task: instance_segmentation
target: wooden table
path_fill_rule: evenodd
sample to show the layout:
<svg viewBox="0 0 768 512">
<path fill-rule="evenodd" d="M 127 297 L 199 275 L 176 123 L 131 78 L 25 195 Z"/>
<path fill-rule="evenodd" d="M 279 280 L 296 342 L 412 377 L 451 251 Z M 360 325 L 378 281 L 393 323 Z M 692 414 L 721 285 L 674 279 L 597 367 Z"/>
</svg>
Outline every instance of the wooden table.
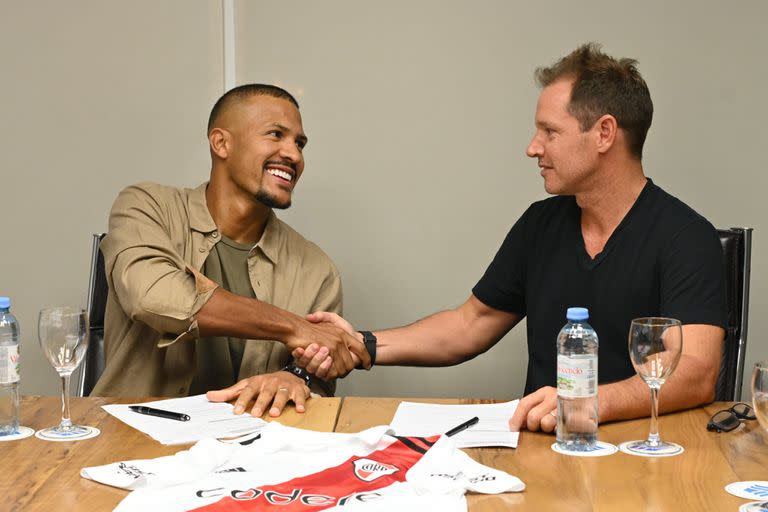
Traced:
<svg viewBox="0 0 768 512">
<path fill-rule="evenodd" d="M 517 449 L 501 448 L 486 448 L 466 450 L 475 460 L 519 477 L 526 483 L 526 491 L 493 496 L 475 495 L 467 496 L 471 512 L 519 510 L 542 511 L 558 510 L 569 511 L 737 511 L 739 506 L 749 501 L 732 496 L 724 491 L 724 486 L 732 482 L 747 480 L 768 480 L 768 434 L 753 420 L 732 432 L 719 434 L 706 431 L 706 425 L 712 414 L 730 404 L 718 403 L 705 407 L 662 416 L 660 420 L 661 438 L 682 444 L 686 449 L 682 455 L 665 458 L 644 458 L 618 453 L 611 456 L 595 458 L 570 457 L 555 453 L 550 448 L 554 436 L 538 433 L 522 432 Z M 355 432 L 375 425 L 389 423 L 401 399 L 346 397 L 343 402 L 336 428 L 338 432 Z M 621 442 L 648 437 L 649 419 L 600 425 L 599 439 L 617 445 Z M 412 400 L 442 403 L 483 403 L 482 400 L 430 400 Z"/>
<path fill-rule="evenodd" d="M 148 398 L 71 398 L 71 416 L 75 422 L 100 428 L 101 434 L 93 439 L 76 442 L 57 442 L 45 441 L 32 437 L 18 441 L 0 442 L 0 463 L 3 471 L 0 480 L 0 511 L 54 511 L 61 510 L 66 512 L 111 510 L 127 495 L 126 491 L 100 484 L 80 477 L 80 468 L 102 465 L 122 460 L 153 458 L 173 454 L 189 446 L 164 446 L 109 415 L 100 406 L 111 403 L 137 403 L 152 400 Z M 341 398 L 310 399 L 305 414 L 298 414 L 291 407 L 279 419 L 284 424 L 317 431 L 333 431 L 341 403 Z M 61 397 L 25 397 L 22 402 L 21 423 L 37 430 L 59 424 L 61 411 Z"/>
<path fill-rule="evenodd" d="M 551 435 L 523 432 L 518 449 L 488 448 L 466 450 L 472 457 L 485 464 L 508 472 L 522 479 L 528 486 L 524 492 L 493 496 L 469 495 L 471 512 L 518 510 L 544 511 L 555 510 L 584 511 L 735 511 L 746 501 L 727 494 L 722 488 L 728 483 L 741 480 L 768 480 L 768 435 L 753 420 L 731 433 L 721 434 L 709 433 L 705 429 L 709 416 L 725 404 L 713 404 L 708 407 L 662 416 L 661 433 L 664 438 L 681 443 L 687 449 L 681 456 L 659 459 L 634 457 L 619 453 L 608 457 L 587 459 L 560 455 L 549 449 L 554 439 Z M 43 441 L 33 437 L 20 441 L 0 442 L 0 459 L 4 471 L 0 486 L 0 510 L 48 511 L 111 510 L 128 492 L 80 478 L 79 469 L 117 461 L 170 455 L 186 447 L 161 445 L 109 415 L 100 406 L 109 403 L 134 403 L 149 400 L 145 398 L 122 399 L 72 398 L 72 417 L 78 422 L 101 428 L 101 435 L 92 440 L 60 443 Z M 284 424 L 321 431 L 356 432 L 374 425 L 389 423 L 400 399 L 348 397 L 310 400 L 304 416 L 288 409 L 280 419 Z M 25 397 L 22 406 L 22 424 L 38 429 L 59 423 L 60 399 L 55 397 Z M 628 440 L 643 438 L 647 435 L 648 419 L 601 425 L 599 439 L 616 444 Z M 479 400 L 452 400 L 430 399 L 425 401 L 440 403 L 483 403 Z"/>
</svg>

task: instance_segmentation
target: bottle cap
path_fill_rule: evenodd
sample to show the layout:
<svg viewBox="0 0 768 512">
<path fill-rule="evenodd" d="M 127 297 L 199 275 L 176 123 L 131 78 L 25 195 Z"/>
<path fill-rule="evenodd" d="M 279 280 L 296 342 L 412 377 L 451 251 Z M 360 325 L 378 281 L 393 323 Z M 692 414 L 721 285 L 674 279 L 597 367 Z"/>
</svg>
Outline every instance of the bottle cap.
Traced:
<svg viewBox="0 0 768 512">
<path fill-rule="evenodd" d="M 567 313 L 566 318 L 570 321 L 578 321 L 587 320 L 589 317 L 589 313 L 587 308 L 579 307 L 572 307 L 567 309 Z"/>
<path fill-rule="evenodd" d="M 0 297 L 0 309 L 6 309 L 10 308 L 11 302 L 10 298 L 8 297 Z"/>
</svg>

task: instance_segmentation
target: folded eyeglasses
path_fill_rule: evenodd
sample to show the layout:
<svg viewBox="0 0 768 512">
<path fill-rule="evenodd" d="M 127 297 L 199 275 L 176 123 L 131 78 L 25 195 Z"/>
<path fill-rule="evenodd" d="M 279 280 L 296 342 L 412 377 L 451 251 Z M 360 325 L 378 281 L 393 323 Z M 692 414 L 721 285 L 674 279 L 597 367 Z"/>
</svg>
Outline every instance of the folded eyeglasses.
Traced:
<svg viewBox="0 0 768 512">
<path fill-rule="evenodd" d="M 752 406 L 746 403 L 740 402 L 733 405 L 731 408 L 718 411 L 711 418 L 707 425 L 707 431 L 724 432 L 728 432 L 734 430 L 740 425 L 742 420 L 755 420 L 756 416 Z"/>
</svg>

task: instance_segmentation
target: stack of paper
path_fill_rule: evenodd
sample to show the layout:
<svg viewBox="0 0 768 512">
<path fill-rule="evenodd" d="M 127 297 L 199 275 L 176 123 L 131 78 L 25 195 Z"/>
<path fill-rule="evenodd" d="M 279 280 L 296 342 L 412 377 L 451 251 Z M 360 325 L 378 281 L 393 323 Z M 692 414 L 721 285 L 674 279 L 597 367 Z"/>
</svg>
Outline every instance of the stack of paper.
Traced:
<svg viewBox="0 0 768 512">
<path fill-rule="evenodd" d="M 453 436 L 456 443 L 459 447 L 503 446 L 515 448 L 518 443 L 519 432 L 510 432 L 508 423 L 518 404 L 519 400 L 508 402 L 491 404 L 447 405 L 401 402 L 390 425 L 399 436 L 427 436 L 442 434 L 476 416 L 480 419 L 477 424 Z"/>
<path fill-rule="evenodd" d="M 130 426 L 147 434 L 164 445 L 186 444 L 210 437 L 218 438 L 233 437 L 260 430 L 267 422 L 247 414 L 237 415 L 233 414 L 233 405 L 226 403 L 213 403 L 208 401 L 204 394 L 188 397 L 136 404 L 115 404 L 102 406 L 106 411 Z M 136 413 L 129 409 L 129 405 L 143 405 L 159 409 L 190 415 L 190 421 L 180 421 Z"/>
</svg>

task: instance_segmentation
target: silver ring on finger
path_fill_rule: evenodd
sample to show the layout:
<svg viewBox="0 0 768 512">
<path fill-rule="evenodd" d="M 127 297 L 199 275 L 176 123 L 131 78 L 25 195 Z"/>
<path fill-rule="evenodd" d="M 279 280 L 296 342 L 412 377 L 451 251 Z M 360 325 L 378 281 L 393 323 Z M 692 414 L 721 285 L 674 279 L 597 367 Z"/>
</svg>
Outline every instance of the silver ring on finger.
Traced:
<svg viewBox="0 0 768 512">
<path fill-rule="evenodd" d="M 287 392 L 285 393 L 289 392 L 289 389 L 285 387 L 280 387 L 279 389 L 278 387 L 278 392 Z"/>
<path fill-rule="evenodd" d="M 550 415 L 555 418 L 557 417 L 557 411 L 555 410 L 553 410 L 549 412 Z"/>
</svg>

